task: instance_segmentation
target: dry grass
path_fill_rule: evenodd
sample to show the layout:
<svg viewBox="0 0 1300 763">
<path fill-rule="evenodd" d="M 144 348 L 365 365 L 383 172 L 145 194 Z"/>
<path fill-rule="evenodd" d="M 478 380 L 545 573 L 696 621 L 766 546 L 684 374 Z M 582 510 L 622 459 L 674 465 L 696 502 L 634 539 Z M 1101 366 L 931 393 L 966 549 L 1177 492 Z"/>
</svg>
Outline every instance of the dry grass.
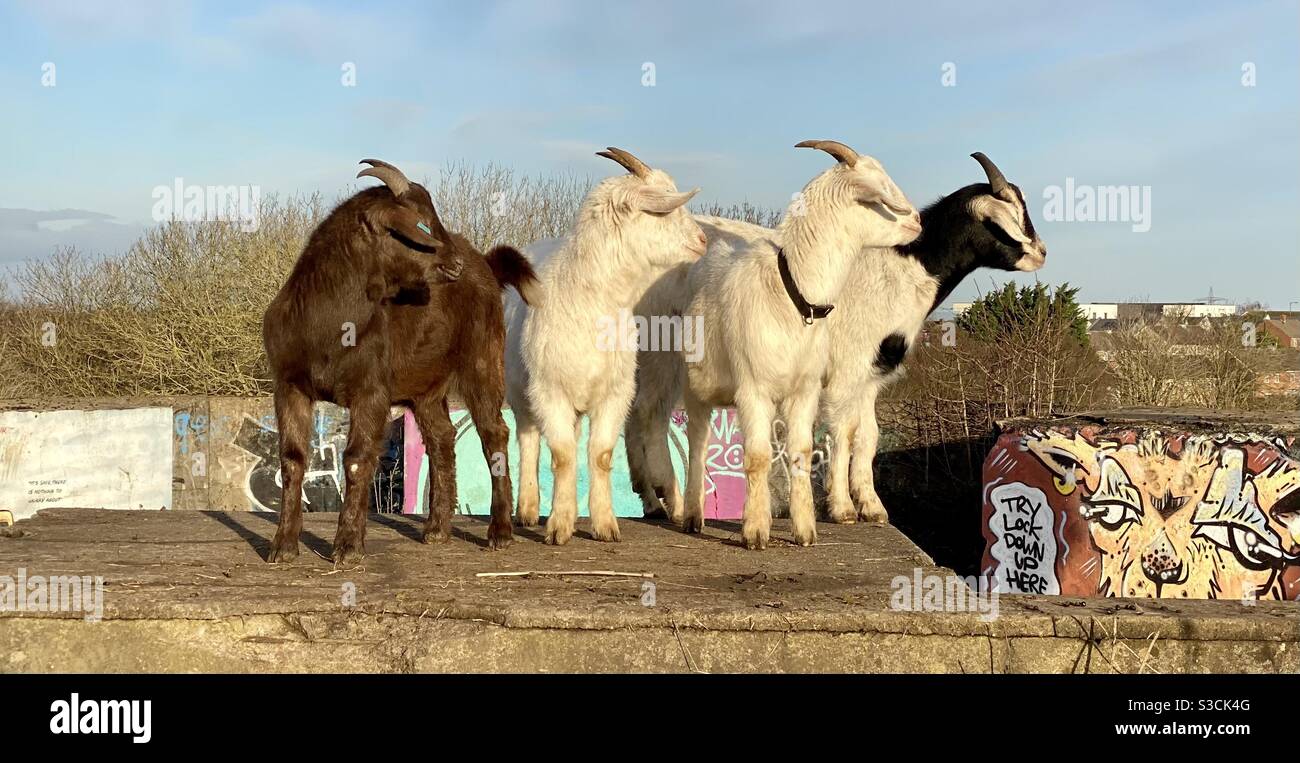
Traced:
<svg viewBox="0 0 1300 763">
<path fill-rule="evenodd" d="M 1108 336 L 1102 353 L 1115 370 L 1110 400 L 1113 405 L 1151 407 L 1192 407 L 1231 410 L 1270 408 L 1288 402 L 1283 398 L 1261 396 L 1259 383 L 1264 375 L 1289 369 L 1290 356 L 1274 347 L 1245 347 L 1238 320 L 1222 321 L 1213 324 L 1184 326 L 1177 321 L 1167 320 L 1154 323 L 1136 323 Z"/>
<path fill-rule="evenodd" d="M 261 204 L 258 230 L 244 233 L 235 222 L 168 222 L 151 229 L 120 258 L 93 257 L 71 250 L 58 251 L 48 259 L 27 263 L 12 274 L 13 291 L 0 306 L 0 399 L 204 394 L 251 395 L 269 391 L 260 331 L 262 313 L 290 271 L 309 233 L 329 209 L 319 197 L 283 199 L 268 196 Z M 572 177 L 530 178 L 496 166 L 455 165 L 445 169 L 431 190 L 443 220 L 483 250 L 498 242 L 523 246 L 537 239 L 559 235 L 569 226 L 589 183 Z"/>
</svg>

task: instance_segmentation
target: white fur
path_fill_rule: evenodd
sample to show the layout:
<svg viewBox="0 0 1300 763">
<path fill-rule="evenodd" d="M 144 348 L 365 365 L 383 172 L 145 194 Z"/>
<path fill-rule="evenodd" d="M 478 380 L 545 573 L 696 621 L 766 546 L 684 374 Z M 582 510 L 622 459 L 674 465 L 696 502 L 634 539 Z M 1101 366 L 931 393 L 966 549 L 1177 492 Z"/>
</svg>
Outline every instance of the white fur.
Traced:
<svg viewBox="0 0 1300 763">
<path fill-rule="evenodd" d="M 541 505 L 537 476 L 542 435 L 551 449 L 554 487 L 550 517 L 547 522 L 547 542 L 563 544 L 572 536 L 577 513 L 576 480 L 576 445 L 582 414 L 590 416 L 588 455 L 590 481 L 589 506 L 594 536 L 602 540 L 619 540 L 610 492 L 610 461 L 635 390 L 636 348 L 612 349 L 600 343 L 603 322 L 633 308 L 655 276 L 673 265 L 697 259 L 704 250 L 704 234 L 683 206 L 694 192 L 679 194 L 670 176 L 654 169 L 643 179 L 630 175 L 607 179 L 593 188 L 581 206 L 573 230 L 562 239 L 539 242 L 525 250 L 537 269 L 542 297 L 540 308 L 528 309 L 515 297 L 508 298 L 506 359 L 507 399 L 514 412 L 520 452 L 520 479 L 516 513 L 519 524 L 536 525 Z"/>
<path fill-rule="evenodd" d="M 745 462 L 747 493 L 742 533 L 748 548 L 764 548 L 770 536 L 770 510 L 767 478 L 772 456 L 770 437 L 778 404 L 785 422 L 793 471 L 790 506 L 795 541 L 806 546 L 816 539 L 811 490 L 811 434 L 823 377 L 830 355 L 826 320 L 805 324 L 782 285 L 777 268 L 777 240 L 782 242 L 796 284 L 808 302 L 838 304 L 851 266 L 863 248 L 906 244 L 919 233 L 918 215 L 876 160 L 863 155 L 852 168 L 841 163 L 814 178 L 788 210 L 777 232 L 717 218 L 700 218 L 710 235 L 709 252 L 686 272 L 680 268 L 667 274 L 647 294 L 640 310 L 666 310 L 703 318 L 704 348 L 699 362 L 685 364 L 684 400 L 688 416 L 689 466 L 685 505 L 681 507 L 666 450 L 666 409 L 675 401 L 682 374 L 681 358 L 645 357 L 637 416 L 629 423 L 634 479 L 648 474 L 650 484 L 669 486 L 663 500 L 689 533 L 703 528 L 705 448 L 713 407 L 735 404 L 746 439 Z M 883 202 L 903 211 L 900 215 L 887 210 Z M 643 501 L 652 505 L 652 498 L 643 490 Z"/>
<path fill-rule="evenodd" d="M 874 406 L 879 392 L 902 375 L 901 367 L 886 371 L 876 367 L 877 350 L 889 335 L 901 335 L 910 349 L 932 309 L 939 287 L 938 281 L 914 258 L 889 247 L 868 249 L 852 260 L 844 287 L 827 322 L 829 345 L 820 409 L 833 443 L 828 486 L 831 519 L 838 522 L 888 522 L 888 515 L 874 487 L 873 462 L 880 436 Z M 672 511 L 681 501 L 667 455 L 658 445 L 662 438 L 655 426 L 675 403 L 678 391 L 663 370 L 647 364 L 640 372 L 642 386 L 629 430 L 629 460 L 634 472 L 643 469 L 650 485 L 665 486 L 663 500 Z M 1025 232 L 1026 212 L 990 196 L 978 197 L 971 212 L 973 220 L 991 219 L 1026 249 L 1016 269 L 1033 270 L 1041 266 L 1046 256 L 1041 241 Z M 701 217 L 700 222 L 710 240 L 710 254 L 754 247 L 775 247 L 782 232 L 743 222 Z M 641 491 L 648 512 L 656 509 L 659 497 L 645 490 Z"/>
<path fill-rule="evenodd" d="M 864 521 L 887 522 L 887 516 L 874 488 L 872 464 L 880 435 L 874 409 L 878 391 L 901 375 L 901 366 L 884 374 L 875 364 L 876 352 L 886 338 L 895 333 L 903 337 L 910 348 L 930 312 L 940 284 L 920 263 L 889 248 L 871 250 L 856 260 L 840 305 L 830 317 L 831 355 L 826 374 L 821 409 L 833 443 L 829 486 L 831 519 L 851 523 L 858 514 L 849 495 L 850 478 Z"/>
</svg>

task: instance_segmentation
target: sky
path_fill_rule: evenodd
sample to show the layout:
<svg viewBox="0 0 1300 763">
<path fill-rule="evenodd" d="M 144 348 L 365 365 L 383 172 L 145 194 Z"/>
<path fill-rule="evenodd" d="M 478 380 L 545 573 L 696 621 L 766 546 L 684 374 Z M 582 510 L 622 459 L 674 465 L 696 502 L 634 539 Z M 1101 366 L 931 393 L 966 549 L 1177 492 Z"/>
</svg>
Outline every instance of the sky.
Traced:
<svg viewBox="0 0 1300 763">
<path fill-rule="evenodd" d="M 793 144 L 806 139 L 837 139 L 877 158 L 918 206 L 984 177 L 969 153 L 983 150 L 1022 190 L 1050 256 L 1042 271 L 1024 276 L 982 270 L 957 289 L 951 301 L 966 301 L 1008 280 L 1078 285 L 1082 301 L 1188 301 L 1209 295 L 1283 309 L 1300 307 L 1300 6 L 1295 0 L 1245 2 L 864 2 L 515 0 L 504 2 L 320 2 L 0 0 L 0 268 L 49 256 L 62 245 L 109 256 L 122 252 L 151 220 L 159 185 L 254 185 L 265 195 L 321 192 L 330 199 L 353 190 L 358 159 L 380 156 L 415 178 L 434 178 L 448 162 L 496 163 L 526 174 L 560 173 L 597 179 L 622 171 L 593 152 L 616 145 L 671 173 L 681 188 L 701 187 L 697 201 L 781 206 L 830 160 Z M 1121 185 L 1150 205 L 1086 212 L 1079 196 Z"/>
</svg>

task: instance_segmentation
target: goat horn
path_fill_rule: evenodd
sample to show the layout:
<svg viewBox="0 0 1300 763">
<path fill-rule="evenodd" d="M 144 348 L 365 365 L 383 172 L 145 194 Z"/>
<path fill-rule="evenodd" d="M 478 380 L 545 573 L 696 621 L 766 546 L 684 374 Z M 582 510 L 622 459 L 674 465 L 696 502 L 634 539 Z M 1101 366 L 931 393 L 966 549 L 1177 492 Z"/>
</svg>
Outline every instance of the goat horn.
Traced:
<svg viewBox="0 0 1300 763">
<path fill-rule="evenodd" d="M 394 166 L 384 161 L 372 159 L 363 159 L 362 163 L 373 165 L 358 172 L 357 179 L 366 176 L 374 177 L 384 182 L 388 186 L 395 196 L 402 196 L 410 186 L 410 182 L 401 171 Z"/>
<path fill-rule="evenodd" d="M 855 166 L 859 159 L 859 155 L 855 150 L 840 142 L 829 140 L 807 140 L 799 143 L 794 147 L 804 147 L 818 149 L 826 152 L 832 156 L 838 161 L 850 167 Z"/>
<path fill-rule="evenodd" d="M 995 164 L 985 155 L 981 152 L 976 152 L 970 155 L 981 165 L 985 172 L 993 194 L 997 196 L 1002 196 L 1008 187 L 1008 182 L 1005 177 Z"/>
<path fill-rule="evenodd" d="M 636 157 L 626 151 L 613 147 L 608 147 L 606 151 L 597 152 L 597 155 L 613 160 L 639 178 L 646 179 L 651 169 Z"/>
</svg>

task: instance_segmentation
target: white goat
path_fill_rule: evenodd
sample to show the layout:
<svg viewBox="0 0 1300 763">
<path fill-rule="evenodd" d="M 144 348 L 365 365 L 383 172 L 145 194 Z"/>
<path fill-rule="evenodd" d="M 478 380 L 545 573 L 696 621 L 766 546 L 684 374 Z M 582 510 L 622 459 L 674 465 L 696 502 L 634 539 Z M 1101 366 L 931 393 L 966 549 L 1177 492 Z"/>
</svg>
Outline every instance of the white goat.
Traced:
<svg viewBox="0 0 1300 763">
<path fill-rule="evenodd" d="M 707 244 L 703 232 L 684 207 L 697 190 L 680 193 L 667 173 L 649 167 L 627 152 L 612 148 L 599 154 L 620 163 L 630 174 L 601 181 L 584 199 L 571 232 L 559 241 L 541 242 L 526 250 L 538 268 L 540 307 L 526 308 L 513 299 L 508 317 L 506 355 L 507 399 L 514 412 L 520 453 L 520 477 L 515 521 L 526 526 L 538 524 L 540 505 L 538 474 L 541 436 L 548 442 L 554 479 L 551 510 L 546 527 L 547 543 L 564 544 L 572 536 L 577 514 L 577 442 L 583 413 L 590 418 L 588 453 L 590 484 L 588 503 L 594 537 L 606 541 L 619 541 L 618 525 L 613 514 L 610 478 L 613 453 L 635 391 L 637 337 L 623 335 L 624 321 L 647 287 L 663 269 L 701 257 Z"/>
<path fill-rule="evenodd" d="M 880 435 L 874 407 L 879 391 L 901 375 L 900 366 L 927 317 L 969 273 L 980 267 L 1024 271 L 1037 270 L 1045 262 L 1046 248 L 1035 232 L 1021 193 L 982 153 L 972 155 L 983 167 L 989 182 L 970 185 L 942 198 L 921 212 L 923 235 L 905 246 L 873 249 L 853 259 L 840 300 L 828 320 L 831 349 L 820 409 L 833 443 L 829 474 L 829 515 L 836 522 L 889 521 L 874 486 L 873 462 Z M 639 395 L 628 429 L 629 464 L 649 515 L 658 511 L 661 500 L 671 512 L 679 511 L 680 500 L 670 462 L 665 471 L 658 447 L 666 432 L 667 407 L 673 405 L 671 380 L 643 379 L 646 401 Z M 700 218 L 713 252 L 715 245 L 736 248 L 759 244 L 776 245 L 781 232 L 739 221 Z M 648 365 L 640 375 L 665 372 Z"/>
<path fill-rule="evenodd" d="M 968 274 L 981 267 L 1024 272 L 1038 270 L 1045 262 L 1047 249 L 1035 231 L 1022 194 L 983 153 L 971 154 L 983 167 L 988 182 L 969 185 L 933 203 L 921 212 L 923 234 L 907 246 L 881 250 L 855 260 L 840 307 L 830 319 L 831 353 L 821 407 L 833 441 L 828 491 L 830 519 L 843 523 L 856 521 L 888 522 L 888 515 L 874 487 L 873 463 L 880 435 L 874 406 L 879 391 L 901 375 L 900 367 L 928 316 Z"/>
<path fill-rule="evenodd" d="M 704 348 L 698 362 L 686 363 L 684 397 L 688 420 L 689 467 L 682 525 L 687 532 L 702 531 L 706 446 L 713 407 L 735 404 L 746 439 L 744 462 L 748 486 L 742 533 L 747 548 L 764 549 L 770 536 L 768 474 L 772 458 L 770 436 L 778 403 L 789 433 L 786 447 L 792 471 L 790 505 L 794 539 L 803 546 L 816 542 L 810 477 L 813 422 L 829 352 L 824 315 L 839 296 L 852 261 L 864 247 L 906 244 L 921 232 L 917 213 L 877 161 L 835 141 L 806 141 L 797 145 L 825 150 L 839 163 L 810 181 L 788 210 L 776 234 L 784 245 L 731 234 L 729 222 L 709 221 L 717 234 L 710 242 L 709 252 L 684 275 L 680 268 L 665 275 L 646 295 L 638 310 L 671 310 L 702 319 Z M 677 397 L 673 378 L 680 379 L 681 358 L 645 356 L 646 370 L 641 376 L 649 414 L 639 414 L 633 425 L 641 452 L 631 454 L 643 494 L 646 480 L 665 488 L 676 480 L 660 480 L 671 468 L 663 433 L 667 409 Z M 675 496 L 666 496 L 671 512 L 676 515 Z"/>
</svg>

